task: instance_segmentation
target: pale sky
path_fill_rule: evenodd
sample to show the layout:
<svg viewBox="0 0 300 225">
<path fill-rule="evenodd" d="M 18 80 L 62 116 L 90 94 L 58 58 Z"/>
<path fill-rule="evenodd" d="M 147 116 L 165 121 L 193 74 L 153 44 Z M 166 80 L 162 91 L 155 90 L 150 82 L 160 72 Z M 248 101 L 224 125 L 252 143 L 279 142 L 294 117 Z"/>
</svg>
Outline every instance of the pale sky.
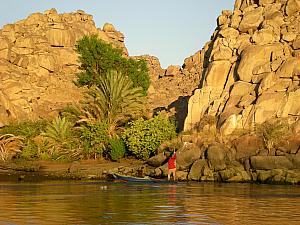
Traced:
<svg viewBox="0 0 300 225">
<path fill-rule="evenodd" d="M 220 15 L 222 10 L 227 9 L 233 10 L 234 0 L 0 0 L 0 27 L 8 23 L 12 23 L 25 18 L 30 14 L 36 12 L 43 12 L 48 9 L 52 8 L 56 8 L 59 13 L 73 12 L 79 9 L 83 10 L 87 13 L 93 15 L 96 26 L 102 28 L 104 23 L 108 22 L 113 24 L 117 30 L 121 31 L 125 36 L 125 43 L 130 55 L 137 55 L 150 54 L 158 57 L 164 69 L 169 65 L 182 65 L 185 58 L 200 50 L 209 39 L 216 27 L 216 19 Z"/>
</svg>

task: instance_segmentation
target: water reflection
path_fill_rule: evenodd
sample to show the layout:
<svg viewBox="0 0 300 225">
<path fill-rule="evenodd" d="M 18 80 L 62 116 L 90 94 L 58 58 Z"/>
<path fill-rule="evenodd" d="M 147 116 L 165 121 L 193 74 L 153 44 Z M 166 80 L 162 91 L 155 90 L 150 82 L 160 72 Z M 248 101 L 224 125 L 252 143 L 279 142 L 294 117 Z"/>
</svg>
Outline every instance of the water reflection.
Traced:
<svg viewBox="0 0 300 225">
<path fill-rule="evenodd" d="M 168 184 L 144 184 L 86 183 L 72 182 L 70 183 L 43 183 L 37 184 L 15 183 L 0 183 L 0 224 L 284 224 L 297 224 L 300 219 L 300 186 L 281 186 L 237 184 L 190 183 Z"/>
</svg>

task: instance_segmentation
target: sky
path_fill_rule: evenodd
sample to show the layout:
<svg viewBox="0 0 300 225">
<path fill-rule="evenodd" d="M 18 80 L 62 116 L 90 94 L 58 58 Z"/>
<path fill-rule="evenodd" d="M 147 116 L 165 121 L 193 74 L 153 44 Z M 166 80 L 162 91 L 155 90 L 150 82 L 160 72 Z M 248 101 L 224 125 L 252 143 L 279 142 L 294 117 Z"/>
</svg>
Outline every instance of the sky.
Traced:
<svg viewBox="0 0 300 225">
<path fill-rule="evenodd" d="M 224 9 L 232 10 L 234 5 L 234 0 L 130 0 L 0 0 L 0 27 L 2 28 L 4 24 L 12 23 L 25 18 L 32 13 L 39 12 L 43 12 L 48 9 L 55 8 L 60 13 L 74 12 L 79 9 L 83 10 L 87 13 L 93 15 L 95 23 L 98 28 L 102 28 L 105 22 L 113 24 L 117 30 L 121 31 L 125 36 L 125 44 L 131 56 L 148 54 L 158 57 L 163 68 L 165 68 L 170 65 L 183 65 L 184 59 L 201 49 L 210 38 L 217 25 L 216 21 L 218 17 Z"/>
</svg>

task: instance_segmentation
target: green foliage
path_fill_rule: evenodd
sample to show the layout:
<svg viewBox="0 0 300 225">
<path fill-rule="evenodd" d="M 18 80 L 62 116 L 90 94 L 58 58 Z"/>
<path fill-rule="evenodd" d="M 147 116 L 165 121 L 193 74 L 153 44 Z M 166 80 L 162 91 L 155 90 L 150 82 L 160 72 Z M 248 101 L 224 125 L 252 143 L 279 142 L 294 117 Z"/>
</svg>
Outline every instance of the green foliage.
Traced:
<svg viewBox="0 0 300 225">
<path fill-rule="evenodd" d="M 275 119 L 273 120 L 267 121 L 262 124 L 258 125 L 256 129 L 257 133 L 263 138 L 265 146 L 268 150 L 272 149 L 276 143 L 280 142 L 282 140 L 286 137 L 291 134 L 291 131 L 288 123 L 287 120 L 281 119 Z"/>
<path fill-rule="evenodd" d="M 115 71 L 112 71 L 99 78 L 98 86 L 92 86 L 85 96 L 85 102 L 83 103 L 82 112 L 83 116 L 81 121 L 92 123 L 99 121 L 107 121 L 109 132 L 111 136 L 115 135 L 115 129 L 119 126 L 123 124 L 129 119 L 136 115 L 141 114 L 143 107 L 144 98 L 142 95 L 141 88 L 134 88 L 131 80 L 127 77 Z"/>
<path fill-rule="evenodd" d="M 80 158 L 81 152 L 82 154 L 82 149 L 80 141 L 80 137 L 79 133 L 74 130 L 72 124 L 64 117 L 60 117 L 55 118 L 52 122 L 47 124 L 46 131 L 42 133 L 42 136 L 46 138 L 41 143 L 37 144 L 37 157 L 41 159 L 65 160 L 76 159 Z"/>
<path fill-rule="evenodd" d="M 106 123 L 102 122 L 97 122 L 99 123 L 92 124 L 88 123 L 80 127 L 81 135 L 80 137 L 83 142 L 83 153 L 87 159 L 92 157 L 95 158 L 98 156 L 102 157 L 103 152 L 105 149 L 105 147 L 109 138 L 108 135 L 108 127 Z"/>
<path fill-rule="evenodd" d="M 17 157 L 29 160 L 40 157 L 38 155 L 38 147 L 33 140 L 33 138 L 39 135 L 45 128 L 47 124 L 48 123 L 44 120 L 40 120 L 36 121 L 27 121 L 18 123 L 14 123 L 4 127 L 0 129 L 0 133 L 3 134 L 14 134 L 15 136 L 22 137 L 22 145 L 20 149 L 22 151 L 18 151 Z"/>
<path fill-rule="evenodd" d="M 128 150 L 138 158 L 143 159 L 147 159 L 152 154 L 153 154 L 162 142 L 170 139 L 176 136 L 176 128 L 174 124 L 170 122 L 167 118 L 162 115 L 159 115 L 155 117 L 148 120 L 140 119 L 129 123 L 129 127 L 124 131 L 123 138 L 128 149 Z"/>
<path fill-rule="evenodd" d="M 27 141 L 24 145 L 20 154 L 19 157 L 26 160 L 33 160 L 33 159 L 38 157 L 38 148 L 37 144 L 33 141 L 31 140 L 27 140 Z"/>
<path fill-rule="evenodd" d="M 110 150 L 109 155 L 110 153 L 110 158 L 114 161 L 120 160 L 119 159 L 124 157 L 126 151 L 126 147 L 124 141 L 122 139 L 114 138 L 109 140 Z"/>
<path fill-rule="evenodd" d="M 78 119 L 81 115 L 80 105 L 70 104 L 66 106 L 65 106 L 60 113 L 61 116 L 65 118 L 66 118 L 66 120 L 71 122 L 73 124 L 77 124 L 75 123 L 79 120 Z"/>
<path fill-rule="evenodd" d="M 46 128 L 46 131 L 42 133 L 42 135 L 51 139 L 58 142 L 62 142 L 66 140 L 70 133 L 70 129 L 71 129 L 72 125 L 71 123 L 67 121 L 65 117 L 61 118 L 62 117 L 58 116 L 50 123 L 49 122 Z"/>
<path fill-rule="evenodd" d="M 106 75 L 109 71 L 114 70 L 118 71 L 127 76 L 132 80 L 134 87 L 143 87 L 143 93 L 145 94 L 148 89 L 150 82 L 147 65 L 145 61 L 141 60 L 135 60 L 126 58 L 122 56 L 122 50 L 114 48 L 109 44 L 100 39 L 95 35 L 93 36 L 85 36 L 77 42 L 76 50 L 79 54 L 79 58 L 81 65 L 81 72 L 77 76 L 77 80 L 76 84 L 80 86 L 86 86 L 90 87 L 94 85 L 98 86 L 101 77 Z"/>
<path fill-rule="evenodd" d="M 14 123 L 1 128 L 0 130 L 0 134 L 13 134 L 19 136 L 21 136 L 27 138 L 33 137 L 39 135 L 45 128 L 47 124 L 47 121 L 43 120 L 39 120 L 37 121 L 29 121 L 17 123 Z"/>
</svg>

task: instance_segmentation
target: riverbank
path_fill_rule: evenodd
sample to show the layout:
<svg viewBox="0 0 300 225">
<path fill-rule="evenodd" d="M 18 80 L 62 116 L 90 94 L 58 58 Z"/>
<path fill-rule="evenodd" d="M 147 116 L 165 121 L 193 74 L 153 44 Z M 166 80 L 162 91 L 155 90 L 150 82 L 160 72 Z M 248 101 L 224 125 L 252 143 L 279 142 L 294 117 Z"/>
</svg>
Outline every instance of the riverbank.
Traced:
<svg viewBox="0 0 300 225">
<path fill-rule="evenodd" d="M 43 161 L 13 161 L 5 163 L 4 162 L 0 163 L 0 181 L 23 182 L 38 182 L 54 180 L 98 180 L 105 181 L 112 180 L 112 174 L 116 173 L 131 176 L 145 176 L 145 175 L 157 178 L 166 178 L 167 174 L 167 169 L 166 165 L 158 167 L 150 166 L 145 161 L 137 160 L 133 158 L 125 158 L 115 162 L 102 159 L 96 160 L 87 160 L 71 162 Z M 200 166 L 201 167 L 202 161 L 197 160 L 189 170 L 188 172 L 182 168 L 182 164 L 179 163 L 177 174 L 177 179 L 180 181 L 218 182 L 229 183 L 257 183 L 280 184 L 287 184 L 300 185 L 300 169 L 288 170 L 281 169 L 255 170 L 246 171 L 242 168 L 237 166 L 223 169 L 218 171 L 211 171 L 207 168 L 195 168 Z M 201 175 L 201 173 L 207 174 L 209 170 L 210 176 Z"/>
<path fill-rule="evenodd" d="M 30 182 L 50 180 L 106 180 L 110 179 L 110 174 L 115 173 L 129 174 L 133 175 L 143 166 L 144 162 L 134 159 L 129 158 L 125 158 L 116 162 L 108 161 L 103 159 L 95 160 L 87 160 L 71 162 L 43 161 L 31 161 L 27 162 L 23 161 L 15 161 L 4 163 L 5 162 L 0 163 L 0 181 L 21 181 Z"/>
</svg>

